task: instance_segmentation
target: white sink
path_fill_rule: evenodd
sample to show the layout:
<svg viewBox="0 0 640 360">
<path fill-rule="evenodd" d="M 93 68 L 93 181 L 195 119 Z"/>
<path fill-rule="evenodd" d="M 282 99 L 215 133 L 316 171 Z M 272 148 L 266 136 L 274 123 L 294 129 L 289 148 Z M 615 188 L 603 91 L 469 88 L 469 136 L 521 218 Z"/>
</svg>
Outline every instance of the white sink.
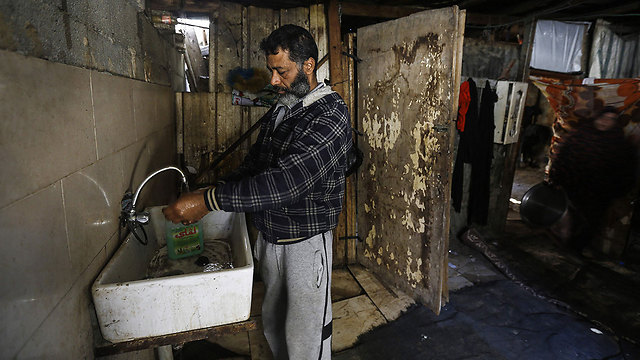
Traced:
<svg viewBox="0 0 640 360">
<path fill-rule="evenodd" d="M 146 279 L 148 265 L 158 249 L 167 244 L 164 238 L 165 220 L 161 211 L 162 207 L 153 207 L 146 210 L 151 213 L 149 225 L 145 226 L 149 241 L 146 246 L 138 242 L 132 235 L 128 236 L 94 282 L 92 292 L 95 308 L 103 337 L 113 343 L 153 336 L 158 336 L 242 321 L 249 319 L 254 266 L 248 238 L 244 214 L 215 211 L 201 219 L 204 239 L 212 238 L 226 240 L 231 247 L 233 268 L 211 272 L 195 272 L 157 278 Z M 197 260 L 197 256 L 189 259 Z"/>
</svg>

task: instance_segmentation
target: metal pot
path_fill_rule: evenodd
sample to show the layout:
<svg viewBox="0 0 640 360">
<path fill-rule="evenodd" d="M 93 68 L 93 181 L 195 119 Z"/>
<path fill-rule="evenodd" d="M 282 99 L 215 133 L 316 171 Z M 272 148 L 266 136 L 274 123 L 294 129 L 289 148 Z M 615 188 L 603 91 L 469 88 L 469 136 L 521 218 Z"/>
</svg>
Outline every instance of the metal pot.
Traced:
<svg viewBox="0 0 640 360">
<path fill-rule="evenodd" d="M 569 206 L 569 202 L 566 193 L 560 188 L 554 187 L 545 182 L 541 182 L 530 188 L 523 196 L 520 206 L 520 215 L 523 221 L 532 226 L 539 227 L 550 227 L 559 221 L 568 212 Z"/>
</svg>

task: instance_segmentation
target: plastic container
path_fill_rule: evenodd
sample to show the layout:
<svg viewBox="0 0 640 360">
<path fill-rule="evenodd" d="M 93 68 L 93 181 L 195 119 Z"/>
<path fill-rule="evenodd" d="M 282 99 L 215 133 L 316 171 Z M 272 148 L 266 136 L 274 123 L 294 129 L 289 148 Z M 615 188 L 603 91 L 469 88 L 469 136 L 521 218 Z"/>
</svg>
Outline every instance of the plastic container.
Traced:
<svg viewBox="0 0 640 360">
<path fill-rule="evenodd" d="M 192 256 L 200 254 L 203 252 L 203 234 L 200 222 L 189 225 L 176 224 L 166 221 L 166 236 L 168 255 L 170 259 L 178 259 Z"/>
</svg>

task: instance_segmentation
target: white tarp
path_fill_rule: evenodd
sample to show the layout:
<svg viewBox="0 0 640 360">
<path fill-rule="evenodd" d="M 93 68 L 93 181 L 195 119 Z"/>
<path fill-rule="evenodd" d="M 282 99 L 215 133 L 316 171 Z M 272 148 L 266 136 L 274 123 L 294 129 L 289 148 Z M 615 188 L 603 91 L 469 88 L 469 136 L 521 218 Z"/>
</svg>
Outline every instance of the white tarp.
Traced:
<svg viewBox="0 0 640 360">
<path fill-rule="evenodd" d="M 537 21 L 530 67 L 537 69 L 567 73 L 578 72 L 582 71 L 581 65 L 582 55 L 583 37 L 588 27 L 589 23 L 565 22 L 546 20 Z"/>
<path fill-rule="evenodd" d="M 621 35 L 616 34 L 611 28 L 611 24 L 599 18 L 595 25 L 591 53 L 589 71 L 589 77 L 598 78 L 631 78 L 640 77 L 640 32 Z"/>
</svg>

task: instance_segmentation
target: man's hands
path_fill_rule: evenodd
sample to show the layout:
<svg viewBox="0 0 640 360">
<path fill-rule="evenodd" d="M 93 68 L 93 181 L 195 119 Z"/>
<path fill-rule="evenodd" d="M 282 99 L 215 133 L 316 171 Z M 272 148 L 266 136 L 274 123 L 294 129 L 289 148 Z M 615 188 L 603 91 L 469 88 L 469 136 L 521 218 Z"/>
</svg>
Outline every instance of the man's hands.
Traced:
<svg viewBox="0 0 640 360">
<path fill-rule="evenodd" d="M 181 223 L 185 225 L 193 223 L 199 220 L 209 212 L 205 204 L 203 194 L 205 190 L 199 190 L 182 195 L 178 200 L 177 200 L 162 210 L 166 219 L 174 223 Z"/>
</svg>

